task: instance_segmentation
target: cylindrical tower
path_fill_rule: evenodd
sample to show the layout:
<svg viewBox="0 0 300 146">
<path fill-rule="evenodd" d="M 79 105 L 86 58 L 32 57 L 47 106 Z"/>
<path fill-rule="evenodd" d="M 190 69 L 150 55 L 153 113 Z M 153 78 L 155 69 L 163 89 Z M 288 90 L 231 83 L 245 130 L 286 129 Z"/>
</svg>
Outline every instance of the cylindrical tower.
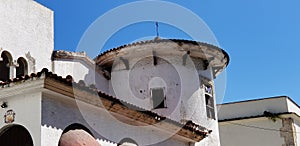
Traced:
<svg viewBox="0 0 300 146">
<path fill-rule="evenodd" d="M 218 132 L 215 97 L 214 90 L 214 84 L 213 79 L 225 69 L 229 62 L 229 56 L 225 51 L 215 46 L 209 44 L 193 41 L 186 40 L 164 39 L 157 38 L 153 40 L 138 42 L 109 50 L 99 55 L 95 60 L 97 65 L 102 71 L 106 72 L 106 76 L 109 80 L 109 94 L 113 95 L 122 100 L 137 106 L 142 109 L 149 110 L 181 123 L 191 121 L 217 132 L 214 136 L 218 137 Z"/>
</svg>

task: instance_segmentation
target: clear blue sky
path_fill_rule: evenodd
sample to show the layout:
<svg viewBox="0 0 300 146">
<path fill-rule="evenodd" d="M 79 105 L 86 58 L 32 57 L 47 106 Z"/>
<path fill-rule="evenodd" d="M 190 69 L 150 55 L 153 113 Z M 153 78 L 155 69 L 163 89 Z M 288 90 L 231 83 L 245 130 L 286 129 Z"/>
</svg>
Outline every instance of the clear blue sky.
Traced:
<svg viewBox="0 0 300 146">
<path fill-rule="evenodd" d="M 191 10 L 204 20 L 216 36 L 221 47 L 229 53 L 231 60 L 227 70 L 227 79 L 226 92 L 224 102 L 236 101 L 250 99 L 284 95 L 290 96 L 300 105 L 300 64 L 300 48 L 298 44 L 300 41 L 300 0 L 229 0 L 224 1 L 210 0 L 187 0 L 183 1 L 175 0 L 168 1 L 176 3 Z M 75 51 L 78 43 L 82 35 L 91 23 L 100 16 L 111 9 L 123 4 L 134 1 L 124 0 L 40 0 L 36 0 L 55 11 L 55 49 Z M 110 48 L 129 43 L 139 38 L 155 35 L 154 23 L 145 23 L 140 25 L 134 25 L 121 31 L 112 37 L 106 44 L 105 49 Z M 162 37 L 173 38 L 187 38 L 186 34 L 182 33 L 174 28 L 162 25 L 160 31 Z"/>
</svg>

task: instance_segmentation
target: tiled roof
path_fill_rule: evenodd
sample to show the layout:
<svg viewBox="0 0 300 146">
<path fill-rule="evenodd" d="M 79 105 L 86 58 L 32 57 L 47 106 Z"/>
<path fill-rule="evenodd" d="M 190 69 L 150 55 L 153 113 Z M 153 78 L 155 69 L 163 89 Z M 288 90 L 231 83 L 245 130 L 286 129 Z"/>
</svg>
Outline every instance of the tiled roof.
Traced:
<svg viewBox="0 0 300 146">
<path fill-rule="evenodd" d="M 226 51 L 216 46 L 206 43 L 195 41 L 190 40 L 174 39 L 156 39 L 152 40 L 149 40 L 137 42 L 130 44 L 123 45 L 106 51 L 98 55 L 94 60 L 96 61 L 101 57 L 102 57 L 106 54 L 111 52 L 115 52 L 127 47 L 140 45 L 147 44 L 151 44 L 166 42 L 174 42 L 178 44 L 180 46 L 184 44 L 189 44 L 205 46 L 212 48 L 212 49 L 221 50 L 227 60 L 227 62 L 226 66 L 228 65 L 230 60 L 229 56 Z"/>
<path fill-rule="evenodd" d="M 155 124 L 161 121 L 163 121 L 173 126 L 182 127 L 179 131 L 179 135 L 189 138 L 195 141 L 199 141 L 208 136 L 211 131 L 191 121 L 188 121 L 184 124 L 175 121 L 165 117 L 157 114 L 151 111 L 147 110 L 141 108 L 121 100 L 114 97 L 98 90 L 96 88 L 94 85 L 87 87 L 83 81 L 79 81 L 78 83 L 74 82 L 72 76 L 69 75 L 65 78 L 53 73 L 48 71 L 45 67 L 41 72 L 35 73 L 21 77 L 22 78 L 15 78 L 6 82 L 0 82 L 0 89 L 5 88 L 24 82 L 32 80 L 43 79 L 47 80 L 48 79 L 57 82 L 66 86 L 72 87 L 80 90 L 92 93 L 92 94 L 97 93 L 100 99 L 108 101 L 110 105 L 109 111 L 114 112 L 118 112 L 119 114 L 123 114 L 128 117 L 128 115 L 134 117 L 145 117 L 142 119 L 135 119 L 148 124 Z M 116 108 L 118 107 L 123 109 L 121 110 Z M 111 107 L 114 105 L 115 109 Z M 134 108 L 128 108 L 132 106 Z M 191 135 L 185 135 L 189 133 Z"/>
</svg>

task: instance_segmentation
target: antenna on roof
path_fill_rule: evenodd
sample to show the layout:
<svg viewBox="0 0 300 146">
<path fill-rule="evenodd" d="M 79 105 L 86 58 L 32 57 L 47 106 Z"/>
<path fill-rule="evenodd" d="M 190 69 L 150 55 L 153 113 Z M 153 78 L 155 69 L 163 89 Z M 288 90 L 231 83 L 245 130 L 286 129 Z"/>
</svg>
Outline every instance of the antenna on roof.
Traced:
<svg viewBox="0 0 300 146">
<path fill-rule="evenodd" d="M 159 31 L 158 26 L 159 28 L 158 22 L 156 22 L 156 36 L 158 39 L 159 35 Z"/>
</svg>

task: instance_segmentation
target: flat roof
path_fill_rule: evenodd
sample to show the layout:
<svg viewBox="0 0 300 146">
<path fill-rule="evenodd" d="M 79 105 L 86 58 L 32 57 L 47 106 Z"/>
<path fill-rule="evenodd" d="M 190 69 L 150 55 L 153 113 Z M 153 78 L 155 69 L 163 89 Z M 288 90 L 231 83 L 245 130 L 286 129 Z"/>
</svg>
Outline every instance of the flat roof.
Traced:
<svg viewBox="0 0 300 146">
<path fill-rule="evenodd" d="M 226 103 L 220 104 L 217 105 L 219 109 L 218 114 L 219 121 L 228 120 L 236 120 L 240 119 L 260 117 L 265 116 L 264 113 L 267 112 L 274 114 L 293 113 L 300 115 L 300 106 L 288 96 L 277 96 L 273 97 L 270 97 L 255 99 L 240 101 Z"/>
</svg>

